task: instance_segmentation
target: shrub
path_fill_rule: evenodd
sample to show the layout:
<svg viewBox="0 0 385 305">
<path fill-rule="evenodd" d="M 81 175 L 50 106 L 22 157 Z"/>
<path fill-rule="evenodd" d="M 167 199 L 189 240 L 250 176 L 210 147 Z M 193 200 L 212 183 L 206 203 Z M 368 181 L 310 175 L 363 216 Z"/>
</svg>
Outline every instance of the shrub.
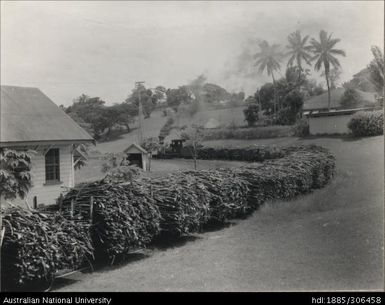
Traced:
<svg viewBox="0 0 385 305">
<path fill-rule="evenodd" d="M 246 109 L 243 110 L 245 118 L 248 124 L 248 126 L 253 126 L 258 119 L 258 115 L 259 107 L 255 102 L 253 103 L 249 103 Z"/>
<path fill-rule="evenodd" d="M 68 269 L 77 269 L 93 256 L 93 250 L 88 232 L 88 226 L 81 223 L 75 224 L 65 219 L 61 215 L 55 214 L 46 214 L 25 210 L 19 207 L 13 207 L 3 211 L 3 227 L 5 231 L 1 251 L 1 271 L 3 289 L 14 290 L 26 285 L 30 287 L 35 284 L 39 284 L 50 281 L 58 271 Z"/>
<path fill-rule="evenodd" d="M 307 119 L 305 118 L 301 118 L 303 119 L 297 120 L 297 121 L 293 127 L 292 129 L 295 136 L 302 137 L 308 136 L 310 134 L 309 129 L 309 124 Z"/>
<path fill-rule="evenodd" d="M 360 112 L 356 113 L 348 123 L 348 127 L 352 133 L 354 137 L 370 136 L 383 135 L 383 110 L 377 110 L 375 111 L 370 111 Z"/>
</svg>

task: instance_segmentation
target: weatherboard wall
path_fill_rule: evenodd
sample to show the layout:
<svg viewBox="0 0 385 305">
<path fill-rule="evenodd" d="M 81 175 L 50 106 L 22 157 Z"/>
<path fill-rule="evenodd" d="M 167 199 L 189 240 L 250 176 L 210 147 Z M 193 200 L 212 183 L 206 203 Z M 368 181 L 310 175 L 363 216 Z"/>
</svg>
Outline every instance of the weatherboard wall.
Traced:
<svg viewBox="0 0 385 305">
<path fill-rule="evenodd" d="M 46 183 L 45 176 L 45 159 L 44 152 L 40 151 L 33 155 L 32 160 L 32 166 L 31 171 L 33 187 L 30 190 L 27 197 L 28 202 L 31 207 L 33 206 L 33 198 L 37 196 L 37 204 L 51 205 L 56 203 L 56 199 L 65 191 L 67 187 L 74 187 L 74 176 L 73 157 L 72 146 L 70 145 L 51 146 L 51 148 L 59 148 L 60 160 L 60 183 Z M 24 200 L 17 199 L 17 200 L 12 201 L 13 204 L 25 206 Z"/>
<path fill-rule="evenodd" d="M 309 118 L 309 131 L 311 135 L 334 134 L 346 134 L 351 133 L 347 126 L 353 115 L 352 113 L 347 115 L 326 116 L 312 117 Z"/>
</svg>

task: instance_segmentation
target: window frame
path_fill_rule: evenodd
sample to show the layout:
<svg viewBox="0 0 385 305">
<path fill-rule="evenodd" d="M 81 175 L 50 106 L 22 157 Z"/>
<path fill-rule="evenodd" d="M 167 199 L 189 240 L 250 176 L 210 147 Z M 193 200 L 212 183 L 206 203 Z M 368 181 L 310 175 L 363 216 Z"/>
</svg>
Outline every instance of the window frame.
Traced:
<svg viewBox="0 0 385 305">
<path fill-rule="evenodd" d="M 52 184 L 61 183 L 60 178 L 60 149 L 58 148 L 50 148 L 45 155 L 45 184 Z M 48 174 L 49 176 L 48 172 L 53 175 L 53 179 L 49 179 Z M 52 158 L 52 160 L 48 160 L 48 158 Z"/>
</svg>

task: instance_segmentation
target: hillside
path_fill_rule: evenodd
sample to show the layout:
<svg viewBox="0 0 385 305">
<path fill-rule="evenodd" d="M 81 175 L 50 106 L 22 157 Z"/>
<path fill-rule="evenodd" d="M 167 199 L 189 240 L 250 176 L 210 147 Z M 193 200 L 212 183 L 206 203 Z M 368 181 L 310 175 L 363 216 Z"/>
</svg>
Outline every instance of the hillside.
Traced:
<svg viewBox="0 0 385 305">
<path fill-rule="evenodd" d="M 189 126 L 193 124 L 203 126 L 210 121 L 216 121 L 218 124 L 218 126 L 224 126 L 233 125 L 240 126 L 245 125 L 245 123 L 243 111 L 244 107 L 240 106 L 242 107 L 237 107 L 224 109 L 210 110 L 205 110 L 197 112 L 193 117 L 176 116 L 175 127 L 181 127 L 185 125 Z M 173 129 L 170 133 L 169 139 L 171 138 L 178 137 L 178 133 L 176 129 Z"/>
<path fill-rule="evenodd" d="M 132 130 L 130 133 L 122 134 L 116 139 L 109 141 L 102 142 L 98 142 L 96 148 L 94 149 L 102 153 L 117 152 L 121 152 L 131 144 L 138 141 L 138 121 L 131 125 Z M 158 137 L 159 131 L 166 121 L 168 117 L 164 117 L 160 111 L 154 111 L 151 115 L 151 117 L 143 120 L 142 128 L 143 132 L 143 138 L 150 137 Z"/>
<path fill-rule="evenodd" d="M 210 119 L 214 119 L 218 122 L 220 126 L 224 126 L 232 124 L 239 126 L 245 124 L 243 112 L 244 107 L 236 107 L 234 108 L 200 111 L 192 117 L 181 116 L 177 114 L 174 114 L 175 123 L 174 123 L 173 127 L 181 127 L 185 125 L 197 124 L 198 125 L 205 125 Z M 103 154 L 111 152 L 121 152 L 131 144 L 138 141 L 138 135 L 137 122 L 131 125 L 133 130 L 129 133 L 123 134 L 116 139 L 110 141 L 98 142 L 94 150 L 95 150 Z M 144 119 L 142 124 L 143 134 L 143 138 L 150 137 L 159 137 L 159 131 L 166 122 L 169 117 L 164 117 L 161 111 L 154 111 L 149 119 Z M 179 134 L 176 128 L 171 130 L 170 134 L 165 141 L 169 141 L 174 138 L 178 138 Z"/>
<path fill-rule="evenodd" d="M 320 95 L 315 96 L 305 101 L 303 109 L 305 110 L 326 109 L 328 108 L 328 93 L 326 92 Z M 341 98 L 344 93 L 345 89 L 343 88 L 337 88 L 331 91 L 331 108 L 341 108 L 340 102 Z M 376 103 L 375 94 L 374 92 L 365 92 L 357 89 L 356 91 L 360 94 L 363 100 L 368 103 Z"/>
</svg>

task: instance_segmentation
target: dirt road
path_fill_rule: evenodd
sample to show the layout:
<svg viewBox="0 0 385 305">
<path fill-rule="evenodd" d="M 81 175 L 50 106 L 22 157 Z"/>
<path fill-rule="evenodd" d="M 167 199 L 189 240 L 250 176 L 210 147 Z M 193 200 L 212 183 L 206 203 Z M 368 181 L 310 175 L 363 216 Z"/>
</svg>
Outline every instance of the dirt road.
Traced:
<svg viewBox="0 0 385 305">
<path fill-rule="evenodd" d="M 58 282 L 55 291 L 249 291 L 354 290 L 383 290 L 383 233 L 384 229 L 383 216 L 383 189 L 384 149 L 382 136 L 354 141 L 349 141 L 341 139 L 325 138 L 301 141 L 307 143 L 315 143 L 328 148 L 337 156 L 338 174 L 331 184 L 323 189 L 289 202 L 276 202 L 267 204 L 247 219 L 239 221 L 234 225 L 224 229 L 197 235 L 195 239 L 183 245 L 153 251 L 149 256 L 119 267 L 109 268 L 88 274 L 82 274 L 64 282 Z"/>
</svg>

